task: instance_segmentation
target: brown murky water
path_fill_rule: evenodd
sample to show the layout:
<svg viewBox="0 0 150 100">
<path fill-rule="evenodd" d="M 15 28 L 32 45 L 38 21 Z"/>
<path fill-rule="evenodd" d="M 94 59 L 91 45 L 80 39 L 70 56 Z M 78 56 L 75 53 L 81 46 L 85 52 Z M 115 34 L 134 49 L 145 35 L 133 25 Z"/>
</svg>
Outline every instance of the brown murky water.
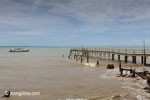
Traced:
<svg viewBox="0 0 150 100">
<path fill-rule="evenodd" d="M 3 95 L 5 90 L 9 90 L 13 92 L 40 92 L 40 95 L 36 96 L 12 96 L 6 100 L 56 100 L 61 99 L 59 100 L 74 99 L 78 99 L 101 100 L 108 100 L 109 97 L 110 99 L 111 100 L 123 100 L 123 98 L 126 100 L 137 100 L 137 95 L 131 95 L 132 90 L 127 89 L 122 87 L 126 87 L 130 84 L 134 83 L 134 81 L 128 80 L 129 84 L 122 84 L 122 81 L 127 81 L 125 80 L 115 78 L 116 73 L 117 73 L 116 69 L 115 69 L 107 74 L 108 71 L 107 71 L 105 66 L 95 67 L 86 66 L 82 64 L 79 63 L 81 62 L 76 62 L 73 60 L 68 60 L 67 57 L 67 53 L 65 53 L 65 58 L 62 58 L 62 51 L 60 54 L 55 52 L 60 50 L 60 48 L 55 48 L 55 50 L 50 48 L 45 48 L 38 50 L 34 48 L 32 50 L 30 53 L 8 53 L 7 50 L 9 48 L 4 48 L 6 49 L 1 49 L 0 62 L 0 96 L 2 97 Z M 101 64 L 105 62 L 100 62 Z M 116 72 L 115 74 L 113 73 Z M 143 99 L 138 99 L 141 100 Z"/>
</svg>

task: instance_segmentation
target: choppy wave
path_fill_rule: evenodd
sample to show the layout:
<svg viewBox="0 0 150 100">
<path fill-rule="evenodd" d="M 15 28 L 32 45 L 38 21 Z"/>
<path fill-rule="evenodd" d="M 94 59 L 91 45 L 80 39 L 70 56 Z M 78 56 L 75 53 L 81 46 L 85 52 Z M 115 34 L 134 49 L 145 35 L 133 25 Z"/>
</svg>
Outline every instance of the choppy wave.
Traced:
<svg viewBox="0 0 150 100">
<path fill-rule="evenodd" d="M 127 95 L 121 96 L 123 95 L 115 95 L 110 97 L 104 98 L 100 98 L 100 97 L 88 99 L 89 100 L 137 100 L 137 98 L 133 96 Z M 141 98 L 140 100 L 142 100 Z"/>
<path fill-rule="evenodd" d="M 147 93 L 145 89 L 144 89 L 147 85 L 146 80 L 143 80 L 143 79 L 139 77 L 133 78 L 127 76 L 125 77 L 118 77 L 120 73 L 119 74 L 119 70 L 120 69 L 116 68 L 112 70 L 107 70 L 107 71 L 103 76 L 103 78 L 110 79 L 117 79 L 121 81 L 121 87 L 126 89 L 130 92 L 130 96 L 133 96 L 137 98 L 134 100 L 150 100 L 150 93 Z M 150 68 L 140 67 L 141 68 L 137 68 L 136 71 L 142 71 L 149 70 Z M 128 100 L 126 99 L 123 97 L 123 99 L 105 99 L 108 100 Z M 123 74 L 130 74 L 127 72 L 125 73 Z M 131 99 L 127 99 L 129 100 Z"/>
</svg>

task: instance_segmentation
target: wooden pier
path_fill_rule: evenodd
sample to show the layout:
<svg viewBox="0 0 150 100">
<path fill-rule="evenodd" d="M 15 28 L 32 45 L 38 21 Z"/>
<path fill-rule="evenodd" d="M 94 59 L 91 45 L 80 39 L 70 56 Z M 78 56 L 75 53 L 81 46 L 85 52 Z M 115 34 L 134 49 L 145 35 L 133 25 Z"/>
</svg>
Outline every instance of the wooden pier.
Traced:
<svg viewBox="0 0 150 100">
<path fill-rule="evenodd" d="M 141 61 L 140 63 L 146 65 L 147 65 L 147 59 L 150 55 L 150 50 L 143 49 L 145 50 L 139 49 L 138 50 L 132 49 L 121 49 L 117 48 L 119 49 L 111 48 L 112 49 L 108 48 L 72 48 L 70 51 L 70 53 L 68 57 L 69 58 L 73 57 L 73 58 L 77 60 L 80 59 L 81 63 L 83 62 L 83 57 L 85 58 L 86 56 L 86 61 L 89 62 L 89 58 L 103 59 L 110 60 L 114 61 L 115 60 L 119 61 L 123 61 L 127 63 L 130 62 L 134 63 L 135 65 L 137 62 L 137 57 L 140 57 Z M 133 60 L 131 61 L 128 60 L 129 57 Z M 121 57 L 123 57 L 123 59 L 121 60 Z"/>
</svg>

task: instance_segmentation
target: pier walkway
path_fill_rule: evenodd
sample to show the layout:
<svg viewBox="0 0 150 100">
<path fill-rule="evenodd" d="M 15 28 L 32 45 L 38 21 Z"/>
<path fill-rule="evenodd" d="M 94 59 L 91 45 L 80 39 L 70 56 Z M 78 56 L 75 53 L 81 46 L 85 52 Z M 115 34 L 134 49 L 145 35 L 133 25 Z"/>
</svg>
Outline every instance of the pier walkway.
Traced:
<svg viewBox="0 0 150 100">
<path fill-rule="evenodd" d="M 70 52 L 68 58 L 71 58 L 73 55 L 74 59 L 78 60 L 79 59 L 80 59 L 82 64 L 83 58 L 84 57 L 88 58 L 87 59 L 87 62 L 89 62 L 89 58 L 103 59 L 112 60 L 116 60 L 121 61 L 121 60 L 127 63 L 130 61 L 128 59 L 129 57 L 133 60 L 129 62 L 131 62 L 136 64 L 137 62 L 137 57 L 139 58 L 140 56 L 140 63 L 146 65 L 147 65 L 147 59 L 150 55 L 150 50 L 146 49 L 142 50 L 143 49 L 121 49 L 117 48 L 119 49 L 111 48 L 112 49 L 108 48 L 74 48 L 70 49 Z"/>
</svg>

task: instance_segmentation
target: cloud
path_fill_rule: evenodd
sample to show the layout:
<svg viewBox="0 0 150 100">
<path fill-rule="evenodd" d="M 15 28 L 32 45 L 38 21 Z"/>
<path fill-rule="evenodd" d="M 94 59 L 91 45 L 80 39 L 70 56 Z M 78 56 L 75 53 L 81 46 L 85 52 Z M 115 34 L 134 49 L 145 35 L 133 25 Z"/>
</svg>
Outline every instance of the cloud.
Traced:
<svg viewBox="0 0 150 100">
<path fill-rule="evenodd" d="M 31 36 L 29 35 L 39 36 L 43 35 L 43 37 L 49 37 L 53 36 L 58 38 L 62 40 L 63 41 L 71 41 L 70 38 L 71 38 L 73 42 L 76 38 L 81 43 L 85 42 L 87 38 L 94 37 L 86 43 L 88 44 L 103 45 L 101 44 L 108 45 L 108 44 L 125 45 L 130 44 L 129 39 L 132 40 L 136 38 L 140 40 L 141 39 L 149 37 L 149 33 L 150 29 L 149 30 L 150 20 L 150 0 L 0 0 L 0 28 L 1 29 L 0 34 L 4 33 L 11 34 L 19 35 L 23 35 Z M 110 39 L 109 43 L 102 38 L 108 38 Z M 103 44 L 100 40 L 104 40 Z M 133 44 L 137 44 L 137 42 L 133 42 Z M 122 39 L 125 42 L 121 42 Z M 67 38 L 61 39 L 65 37 L 64 36 Z"/>
</svg>

